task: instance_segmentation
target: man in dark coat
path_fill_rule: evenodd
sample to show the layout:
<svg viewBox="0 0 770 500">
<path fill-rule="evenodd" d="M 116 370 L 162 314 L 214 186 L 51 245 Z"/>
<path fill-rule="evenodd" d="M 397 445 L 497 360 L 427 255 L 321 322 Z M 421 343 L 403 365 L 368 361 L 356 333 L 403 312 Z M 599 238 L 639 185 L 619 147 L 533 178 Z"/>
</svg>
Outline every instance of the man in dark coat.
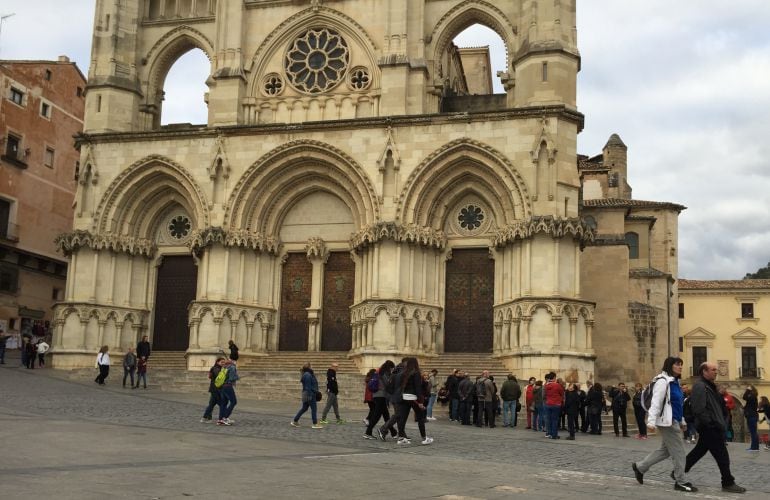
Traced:
<svg viewBox="0 0 770 500">
<path fill-rule="evenodd" d="M 151 353 L 151 349 L 150 344 L 148 340 L 148 336 L 144 335 L 142 339 L 137 345 L 136 350 L 136 355 L 138 359 L 144 357 L 147 359 L 149 359 Z"/>
<path fill-rule="evenodd" d="M 458 377 L 458 370 L 454 369 L 451 375 L 448 376 L 445 385 L 447 391 L 449 396 L 449 409 L 450 421 L 460 421 L 459 410 L 459 397 L 458 388 L 460 380 Z"/>
<path fill-rule="evenodd" d="M 699 438 L 697 444 L 686 457 L 685 470 L 686 474 L 704 456 L 707 451 L 711 453 L 720 470 L 723 491 L 737 493 L 744 493 L 746 489 L 736 484 L 730 470 L 730 461 L 728 452 L 725 442 L 726 422 L 723 409 L 724 401 L 716 388 L 717 364 L 705 362 L 698 367 L 698 376 L 692 387 L 690 399 L 692 411 L 695 417 L 695 423 Z"/>
</svg>

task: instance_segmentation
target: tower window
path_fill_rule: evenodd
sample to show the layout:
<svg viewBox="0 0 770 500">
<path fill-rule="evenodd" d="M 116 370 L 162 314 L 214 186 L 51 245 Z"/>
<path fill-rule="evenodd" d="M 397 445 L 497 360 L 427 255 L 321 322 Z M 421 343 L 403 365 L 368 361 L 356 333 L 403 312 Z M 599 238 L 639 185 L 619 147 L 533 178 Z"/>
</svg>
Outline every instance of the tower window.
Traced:
<svg viewBox="0 0 770 500">
<path fill-rule="evenodd" d="M 20 90 L 14 87 L 11 87 L 10 90 L 10 97 L 9 97 L 11 101 L 20 106 L 22 106 L 23 105 L 24 93 Z"/>
<path fill-rule="evenodd" d="M 543 61 L 542 66 L 542 79 L 543 83 L 548 81 L 548 63 Z"/>
<path fill-rule="evenodd" d="M 742 303 L 741 306 L 741 318 L 745 319 L 749 319 L 754 318 L 754 312 L 753 303 Z"/>
<path fill-rule="evenodd" d="M 634 232 L 629 232 L 625 234 L 625 242 L 629 249 L 629 259 L 639 259 L 639 235 Z"/>
</svg>

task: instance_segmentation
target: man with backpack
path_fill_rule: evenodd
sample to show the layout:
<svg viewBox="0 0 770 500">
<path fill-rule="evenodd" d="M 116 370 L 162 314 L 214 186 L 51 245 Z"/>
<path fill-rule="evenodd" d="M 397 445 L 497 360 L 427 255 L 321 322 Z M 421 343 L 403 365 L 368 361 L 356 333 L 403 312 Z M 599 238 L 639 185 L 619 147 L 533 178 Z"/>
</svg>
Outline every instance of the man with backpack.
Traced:
<svg viewBox="0 0 770 500">
<path fill-rule="evenodd" d="M 494 403 L 495 389 L 493 383 L 490 379 L 488 370 L 484 370 L 481 375 L 477 380 L 475 385 L 476 393 L 476 397 L 478 402 L 477 427 L 482 427 L 485 425 L 491 428 L 495 428 L 495 408 Z"/>
</svg>

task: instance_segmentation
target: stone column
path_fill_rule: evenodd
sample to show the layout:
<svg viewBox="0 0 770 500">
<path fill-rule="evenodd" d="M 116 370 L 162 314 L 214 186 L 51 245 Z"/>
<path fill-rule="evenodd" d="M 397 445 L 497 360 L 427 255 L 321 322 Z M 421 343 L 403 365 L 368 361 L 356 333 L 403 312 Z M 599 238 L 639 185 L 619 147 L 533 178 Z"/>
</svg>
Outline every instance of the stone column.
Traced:
<svg viewBox="0 0 770 500">
<path fill-rule="evenodd" d="M 366 346 L 371 348 L 374 344 L 374 328 L 376 320 L 376 317 L 371 317 L 373 318 L 368 319 L 367 336 Z"/>
<path fill-rule="evenodd" d="M 94 250 L 93 267 L 92 273 L 91 290 L 89 298 L 90 302 L 95 302 L 97 295 L 97 280 L 98 274 L 99 260 L 100 250 Z"/>
<path fill-rule="evenodd" d="M 267 352 L 269 344 L 269 333 L 271 325 L 269 323 L 260 324 L 260 326 L 262 335 L 260 341 L 261 339 L 260 352 Z"/>
<path fill-rule="evenodd" d="M 416 347 L 419 353 L 424 350 L 424 332 L 425 328 L 426 320 L 418 320 L 418 326 L 417 345 Z"/>
<path fill-rule="evenodd" d="M 437 349 L 437 334 L 438 322 L 432 322 L 429 324 L 430 332 L 430 352 L 436 353 Z"/>
<path fill-rule="evenodd" d="M 516 349 L 521 348 L 521 340 L 519 336 L 519 330 L 521 319 L 519 318 L 515 318 L 511 321 L 513 322 L 511 335 L 515 338 L 513 344 Z"/>
<path fill-rule="evenodd" d="M 594 324 L 594 320 L 589 320 L 591 321 L 585 321 L 586 335 L 586 349 L 592 349 L 592 331 Z"/>
<path fill-rule="evenodd" d="M 312 272 L 310 305 L 307 309 L 308 313 L 308 350 L 312 351 L 316 351 L 320 350 L 320 336 L 322 333 L 320 330 L 320 322 L 322 315 L 323 291 L 323 283 L 325 263 L 328 261 L 329 253 L 322 239 L 313 237 L 309 239 L 305 247 L 307 257 L 312 265 Z"/>
<path fill-rule="evenodd" d="M 389 320 L 391 324 L 391 335 L 392 343 L 390 347 L 393 350 L 397 349 L 396 344 L 397 327 L 399 316 L 397 315 L 389 316 Z"/>
<path fill-rule="evenodd" d="M 79 348 L 84 350 L 93 346 L 86 346 L 86 337 L 87 327 L 89 322 L 89 318 L 80 317 L 81 328 L 80 337 L 80 344 Z"/>
<path fill-rule="evenodd" d="M 104 338 L 104 329 L 106 324 L 106 320 L 100 320 L 102 319 L 98 320 L 98 338 L 97 343 L 100 348 L 103 344 Z"/>
<path fill-rule="evenodd" d="M 410 334 L 412 323 L 412 319 L 405 318 L 404 325 L 404 337 L 402 347 L 405 350 L 411 347 L 410 342 Z"/>
<path fill-rule="evenodd" d="M 191 335 L 190 342 L 190 349 L 199 349 L 199 333 L 200 321 L 198 318 L 194 318 L 190 324 Z"/>
<path fill-rule="evenodd" d="M 531 316 L 523 316 L 521 319 L 522 325 L 521 329 L 522 335 L 522 347 L 526 348 L 530 348 L 530 338 L 529 325 L 531 320 Z"/>
<path fill-rule="evenodd" d="M 502 340 L 502 322 L 496 321 L 493 326 L 493 352 L 498 354 L 501 350 Z"/>
<path fill-rule="evenodd" d="M 505 319 L 503 322 L 503 334 L 504 342 L 503 349 L 506 351 L 510 351 L 512 342 L 511 343 L 511 338 L 512 330 L 511 332 L 512 319 Z"/>
<path fill-rule="evenodd" d="M 571 317 L 569 318 L 570 330 L 570 348 L 573 349 L 576 347 L 576 327 L 578 319 L 577 317 Z"/>
<path fill-rule="evenodd" d="M 560 322 L 562 318 L 560 314 L 552 316 L 553 330 L 553 348 L 560 348 L 560 337 L 559 332 Z"/>
<path fill-rule="evenodd" d="M 108 279 L 109 283 L 108 288 L 108 294 L 106 298 L 106 304 L 111 305 L 113 304 L 114 296 L 115 273 L 116 265 L 116 259 L 117 257 L 115 252 L 110 251 L 110 269 Z"/>
</svg>

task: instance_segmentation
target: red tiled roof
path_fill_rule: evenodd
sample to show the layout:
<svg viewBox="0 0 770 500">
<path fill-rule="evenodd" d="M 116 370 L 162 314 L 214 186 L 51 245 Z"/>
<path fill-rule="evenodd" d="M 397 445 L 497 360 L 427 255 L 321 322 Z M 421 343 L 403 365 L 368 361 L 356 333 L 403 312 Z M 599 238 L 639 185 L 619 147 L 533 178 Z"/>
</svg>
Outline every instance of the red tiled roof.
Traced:
<svg viewBox="0 0 770 500">
<path fill-rule="evenodd" d="M 680 290 L 687 289 L 697 290 L 706 289 L 770 289 L 770 279 L 755 279 L 733 280 L 696 280 L 678 279 L 678 287 Z"/>
<path fill-rule="evenodd" d="M 583 205 L 586 207 L 606 207 L 629 208 L 664 208 L 679 211 L 685 210 L 687 207 L 675 203 L 628 199 L 606 198 L 596 199 L 583 200 Z"/>
</svg>

